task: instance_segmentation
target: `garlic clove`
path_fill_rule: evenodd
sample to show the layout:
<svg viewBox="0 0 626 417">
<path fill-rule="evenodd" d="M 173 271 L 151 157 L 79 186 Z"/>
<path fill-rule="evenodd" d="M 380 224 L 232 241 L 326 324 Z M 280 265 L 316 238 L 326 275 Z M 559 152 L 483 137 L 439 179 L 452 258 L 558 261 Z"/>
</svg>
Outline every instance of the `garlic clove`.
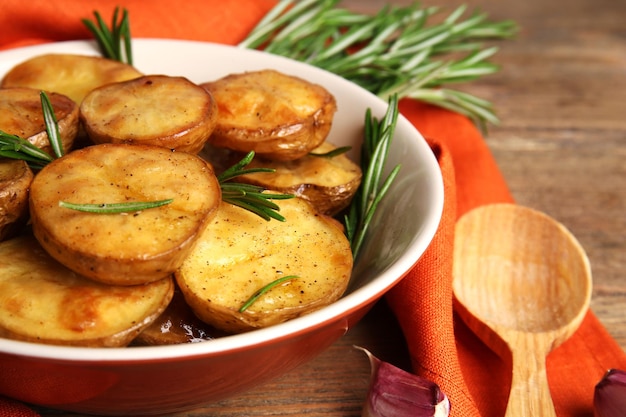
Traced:
<svg viewBox="0 0 626 417">
<path fill-rule="evenodd" d="M 615 369 L 610 369 L 598 383 L 595 387 L 593 402 L 594 412 L 594 417 L 621 417 L 626 416 L 626 371 Z"/>
<path fill-rule="evenodd" d="M 434 382 L 416 375 L 412 374 L 379 359 L 362 347 L 354 346 L 367 354 L 371 364 L 371 380 L 366 402 L 363 408 L 362 417 L 422 417 L 448 417 L 450 410 L 450 403 L 447 397 Z"/>
</svg>

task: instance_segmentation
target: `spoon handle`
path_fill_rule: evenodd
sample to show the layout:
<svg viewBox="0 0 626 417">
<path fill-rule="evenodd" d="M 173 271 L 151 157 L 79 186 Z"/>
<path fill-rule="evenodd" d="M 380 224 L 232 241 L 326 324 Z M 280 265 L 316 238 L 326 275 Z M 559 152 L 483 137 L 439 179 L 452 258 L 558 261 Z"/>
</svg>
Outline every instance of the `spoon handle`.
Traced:
<svg viewBox="0 0 626 417">
<path fill-rule="evenodd" d="M 511 389 L 506 412 L 506 417 L 556 417 L 554 406 L 549 388 L 546 371 L 545 360 L 545 356 L 540 353 L 543 349 L 537 349 L 537 346 L 531 347 L 517 345 L 512 351 L 513 367 L 513 371 Z"/>
</svg>

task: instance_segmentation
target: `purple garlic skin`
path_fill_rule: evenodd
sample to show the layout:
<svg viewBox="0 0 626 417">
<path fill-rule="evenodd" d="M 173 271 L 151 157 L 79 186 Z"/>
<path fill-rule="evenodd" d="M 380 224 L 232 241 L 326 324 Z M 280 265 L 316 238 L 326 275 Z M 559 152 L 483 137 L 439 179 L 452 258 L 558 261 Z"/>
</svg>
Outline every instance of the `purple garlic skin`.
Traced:
<svg viewBox="0 0 626 417">
<path fill-rule="evenodd" d="M 610 369 L 598 383 L 595 387 L 593 403 L 594 411 L 594 417 L 621 417 L 626 416 L 626 371 L 615 369 Z"/>
<path fill-rule="evenodd" d="M 369 357 L 371 368 L 371 380 L 366 402 L 363 408 L 362 417 L 448 417 L 450 410 L 450 404 L 447 397 L 434 382 L 410 373 L 378 359 L 365 349 L 357 347 L 365 352 Z"/>
</svg>

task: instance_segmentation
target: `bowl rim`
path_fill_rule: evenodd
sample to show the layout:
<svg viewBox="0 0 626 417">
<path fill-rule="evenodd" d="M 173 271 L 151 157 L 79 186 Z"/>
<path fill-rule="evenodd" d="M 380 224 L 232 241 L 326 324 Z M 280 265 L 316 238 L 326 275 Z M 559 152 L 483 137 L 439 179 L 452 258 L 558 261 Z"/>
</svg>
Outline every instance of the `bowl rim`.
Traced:
<svg viewBox="0 0 626 417">
<path fill-rule="evenodd" d="M 255 346 L 261 346 L 296 337 L 347 318 L 351 314 L 372 304 L 404 277 L 418 261 L 432 240 L 439 225 L 443 209 L 444 192 L 443 179 L 435 156 L 423 137 L 410 121 L 400 114 L 396 131 L 409 131 L 418 139 L 415 144 L 423 154 L 427 164 L 423 169 L 427 169 L 432 176 L 432 201 L 428 216 L 424 219 L 418 236 L 414 236 L 407 249 L 384 273 L 387 279 L 376 279 L 349 293 L 333 303 L 318 310 L 283 323 L 241 334 L 231 335 L 204 342 L 175 345 L 108 348 L 81 347 L 43 344 L 0 338 L 0 355 L 10 355 L 71 362 L 93 362 L 104 363 L 129 361 L 136 363 L 218 355 L 222 353 L 246 350 Z M 251 56 L 261 56 L 277 64 L 288 64 L 292 67 L 305 69 L 309 72 L 319 73 L 321 77 L 329 77 L 342 85 L 369 98 L 378 111 L 388 108 L 386 102 L 351 82 L 327 71 L 287 58 L 255 50 L 208 42 L 171 39 L 137 38 L 132 41 L 138 46 L 133 51 L 140 51 L 144 47 L 157 48 L 165 46 L 170 48 L 199 47 L 232 52 L 236 50 Z M 60 53 L 70 51 L 97 55 L 94 41 L 77 40 L 34 45 L 0 51 L 0 62 L 8 58 L 22 60 L 21 55 L 33 56 L 42 53 Z"/>
</svg>

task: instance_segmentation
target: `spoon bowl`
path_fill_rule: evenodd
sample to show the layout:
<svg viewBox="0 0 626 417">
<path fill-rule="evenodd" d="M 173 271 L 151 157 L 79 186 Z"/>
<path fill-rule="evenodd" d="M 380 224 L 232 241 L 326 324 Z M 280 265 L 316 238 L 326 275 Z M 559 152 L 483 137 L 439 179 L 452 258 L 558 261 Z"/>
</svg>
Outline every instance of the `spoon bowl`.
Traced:
<svg viewBox="0 0 626 417">
<path fill-rule="evenodd" d="M 592 287 L 589 261 L 579 242 L 563 225 L 541 212 L 513 204 L 494 204 L 479 207 L 462 216 L 456 224 L 454 248 L 453 292 L 460 305 L 458 311 L 464 321 L 486 344 L 500 354 L 503 341 L 512 354 L 513 370 L 511 387 L 506 416 L 555 416 L 546 375 L 545 361 L 547 355 L 576 331 L 589 308 Z"/>
</svg>

